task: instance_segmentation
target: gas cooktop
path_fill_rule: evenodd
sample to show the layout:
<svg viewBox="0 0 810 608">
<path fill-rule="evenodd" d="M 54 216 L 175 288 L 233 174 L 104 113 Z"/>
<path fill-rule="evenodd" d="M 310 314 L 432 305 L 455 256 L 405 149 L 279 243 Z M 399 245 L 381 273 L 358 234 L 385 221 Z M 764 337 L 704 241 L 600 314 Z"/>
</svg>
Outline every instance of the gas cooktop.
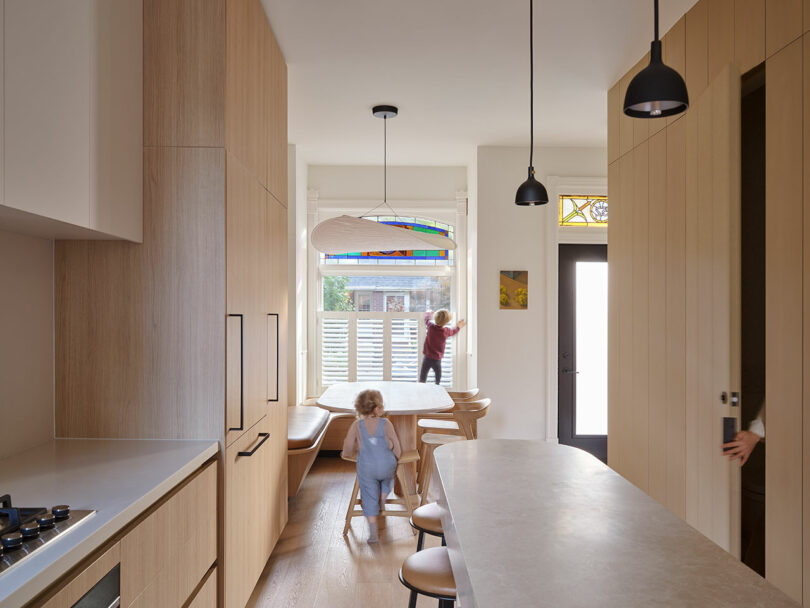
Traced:
<svg viewBox="0 0 810 608">
<path fill-rule="evenodd" d="M 92 510 L 71 510 L 68 505 L 58 505 L 49 509 L 42 507 L 33 508 L 13 507 L 10 495 L 0 495 L 0 576 L 23 561 L 35 551 L 51 542 L 96 512 Z"/>
</svg>

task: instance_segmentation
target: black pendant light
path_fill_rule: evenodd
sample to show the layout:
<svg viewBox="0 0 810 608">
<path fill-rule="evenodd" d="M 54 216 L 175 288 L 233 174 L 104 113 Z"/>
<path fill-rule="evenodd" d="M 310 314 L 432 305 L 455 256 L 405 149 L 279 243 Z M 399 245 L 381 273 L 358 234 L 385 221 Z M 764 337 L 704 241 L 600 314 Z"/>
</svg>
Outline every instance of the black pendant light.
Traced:
<svg viewBox="0 0 810 608">
<path fill-rule="evenodd" d="M 651 44 L 650 61 L 649 65 L 636 75 L 631 81 L 626 92 L 624 103 L 624 113 L 629 116 L 637 118 L 656 118 L 674 115 L 685 111 L 689 105 L 687 88 L 683 79 L 677 71 L 665 65 L 662 60 L 662 50 L 659 38 L 658 17 L 658 0 L 654 0 L 654 39 Z"/>
<path fill-rule="evenodd" d="M 533 157 L 533 0 L 530 0 L 530 157 L 528 171 L 528 179 L 520 185 L 516 193 L 515 200 L 515 205 L 526 206 L 531 206 L 547 204 L 549 202 L 547 192 L 543 184 L 536 180 L 534 176 Z"/>
</svg>

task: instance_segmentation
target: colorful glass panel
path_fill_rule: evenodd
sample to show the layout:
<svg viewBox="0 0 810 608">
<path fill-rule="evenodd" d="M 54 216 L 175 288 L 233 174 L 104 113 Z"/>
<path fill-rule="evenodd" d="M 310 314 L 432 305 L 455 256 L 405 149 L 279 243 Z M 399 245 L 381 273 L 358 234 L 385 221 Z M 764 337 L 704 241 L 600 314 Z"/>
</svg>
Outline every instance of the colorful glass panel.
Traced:
<svg viewBox="0 0 810 608">
<path fill-rule="evenodd" d="M 447 250 L 395 250 L 391 251 L 357 252 L 336 255 L 326 254 L 322 258 L 327 261 L 354 260 L 366 261 L 377 260 L 404 261 L 417 260 L 422 261 L 447 262 L 453 259 L 452 252 Z M 431 220 L 419 220 L 408 218 L 378 217 L 374 218 L 367 218 L 386 224 L 409 230 L 444 236 L 453 238 L 451 227 Z"/>
<path fill-rule="evenodd" d="M 559 225 L 580 227 L 585 226 L 607 226 L 608 220 L 608 201 L 606 196 L 576 195 L 565 194 L 559 196 Z"/>
</svg>

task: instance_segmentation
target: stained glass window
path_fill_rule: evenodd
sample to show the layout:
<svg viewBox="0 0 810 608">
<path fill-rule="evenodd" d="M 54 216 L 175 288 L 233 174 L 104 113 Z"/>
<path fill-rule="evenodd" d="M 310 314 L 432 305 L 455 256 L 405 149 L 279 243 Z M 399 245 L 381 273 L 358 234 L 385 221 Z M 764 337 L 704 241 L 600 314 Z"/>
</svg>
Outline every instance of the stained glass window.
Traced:
<svg viewBox="0 0 810 608">
<path fill-rule="evenodd" d="M 564 194 L 559 196 L 559 226 L 574 226 L 578 227 L 599 226 L 606 227 L 608 220 L 608 201 L 606 196 Z"/>
<path fill-rule="evenodd" d="M 454 254 L 453 250 L 398 250 L 394 251 L 358 252 L 336 255 L 322 254 L 321 258 L 324 263 L 333 264 L 385 264 L 408 265 L 453 265 Z M 447 224 L 422 218 L 382 216 L 364 218 L 406 229 L 445 236 L 453 239 L 454 235 L 453 227 Z"/>
</svg>

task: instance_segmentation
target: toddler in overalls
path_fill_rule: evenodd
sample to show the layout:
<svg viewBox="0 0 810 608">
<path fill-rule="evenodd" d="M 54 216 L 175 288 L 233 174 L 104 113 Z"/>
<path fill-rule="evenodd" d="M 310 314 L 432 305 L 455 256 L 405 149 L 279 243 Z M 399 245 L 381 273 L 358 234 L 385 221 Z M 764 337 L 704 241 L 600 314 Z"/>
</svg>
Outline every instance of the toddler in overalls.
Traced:
<svg viewBox="0 0 810 608">
<path fill-rule="evenodd" d="M 398 459 L 401 455 L 401 446 L 392 424 L 385 416 L 382 394 L 376 390 L 366 390 L 357 395 L 355 403 L 358 419 L 351 425 L 343 445 L 343 456 L 351 458 L 357 453 L 357 472 L 363 513 L 369 524 L 369 543 L 378 542 L 377 517 L 388 495 L 392 490 Z"/>
</svg>

